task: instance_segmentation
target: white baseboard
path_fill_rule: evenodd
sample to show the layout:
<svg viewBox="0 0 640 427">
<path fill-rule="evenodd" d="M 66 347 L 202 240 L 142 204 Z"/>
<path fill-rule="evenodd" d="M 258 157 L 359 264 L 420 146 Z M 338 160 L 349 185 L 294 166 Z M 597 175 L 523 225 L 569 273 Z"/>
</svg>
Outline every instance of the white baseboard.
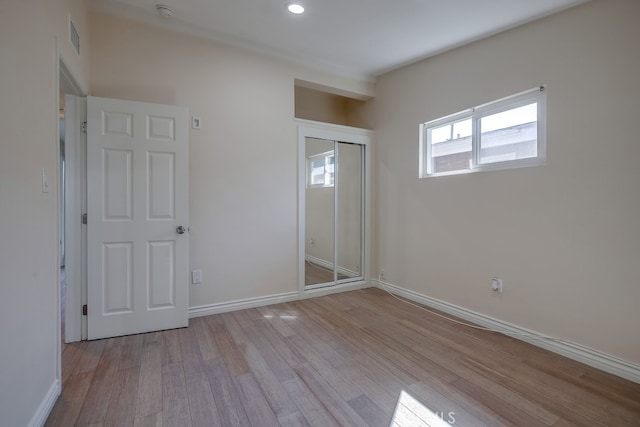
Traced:
<svg viewBox="0 0 640 427">
<path fill-rule="evenodd" d="M 544 334 L 502 321 L 447 302 L 443 301 L 388 283 L 377 280 L 371 280 L 372 285 L 402 297 L 460 318 L 484 327 L 490 328 L 497 331 L 580 362 L 590 366 L 640 384 L 640 365 L 635 364 L 579 344 L 566 341 L 549 340 L 544 338 Z"/>
<path fill-rule="evenodd" d="M 60 383 L 58 379 L 56 379 L 51 386 L 49 390 L 40 404 L 36 412 L 31 419 L 28 425 L 30 427 L 42 427 L 45 423 L 53 408 L 55 404 L 57 399 L 61 392 L 61 388 Z"/>
<path fill-rule="evenodd" d="M 358 280 L 358 281 L 343 283 L 337 285 L 314 288 L 306 290 L 304 296 L 300 297 L 299 299 L 313 298 L 332 294 L 351 291 L 372 287 L 366 280 Z"/>
<path fill-rule="evenodd" d="M 239 310 L 258 307 L 286 302 L 294 301 L 299 299 L 299 292 L 289 292 L 287 293 L 277 294 L 268 296 L 252 298 L 221 303 L 199 306 L 188 308 L 189 318 L 193 318 Z"/>
<path fill-rule="evenodd" d="M 260 297 L 251 298 L 207 305 L 190 307 L 188 310 L 188 317 L 193 318 L 217 314 L 239 310 L 258 307 L 316 297 L 342 292 L 357 290 L 372 286 L 364 280 L 350 283 L 343 283 L 336 285 L 309 290 L 302 296 L 297 292 L 291 292 Z"/>
</svg>

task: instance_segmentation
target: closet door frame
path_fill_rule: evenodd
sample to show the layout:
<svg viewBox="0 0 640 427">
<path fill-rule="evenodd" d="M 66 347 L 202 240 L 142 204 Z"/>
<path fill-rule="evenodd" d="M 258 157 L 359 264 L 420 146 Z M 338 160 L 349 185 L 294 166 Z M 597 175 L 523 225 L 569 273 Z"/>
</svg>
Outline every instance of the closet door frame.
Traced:
<svg viewBox="0 0 640 427">
<path fill-rule="evenodd" d="M 299 298 L 306 298 L 370 287 L 370 214 L 371 196 L 370 192 L 371 184 L 371 158 L 373 131 L 369 130 L 306 120 L 296 119 L 295 121 L 298 125 L 298 270 Z M 361 280 L 338 283 L 330 286 L 308 289 L 305 285 L 305 250 L 306 228 L 306 160 L 306 138 L 314 138 L 358 144 L 363 147 L 363 178 L 362 207 L 363 211 L 361 245 L 362 253 Z M 334 205 L 334 213 L 338 207 Z"/>
</svg>

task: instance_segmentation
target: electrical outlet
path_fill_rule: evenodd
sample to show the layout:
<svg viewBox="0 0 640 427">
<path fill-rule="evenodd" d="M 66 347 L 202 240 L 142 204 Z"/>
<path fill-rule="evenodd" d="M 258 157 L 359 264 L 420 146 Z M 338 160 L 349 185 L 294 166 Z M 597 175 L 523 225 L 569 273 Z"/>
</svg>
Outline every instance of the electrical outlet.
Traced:
<svg viewBox="0 0 640 427">
<path fill-rule="evenodd" d="M 192 278 L 192 284 L 198 284 L 202 283 L 202 271 L 200 270 L 194 270 L 191 272 Z"/>
<path fill-rule="evenodd" d="M 385 277 L 385 272 L 384 270 L 380 270 L 379 275 L 379 279 L 380 281 L 384 281 Z"/>
<path fill-rule="evenodd" d="M 503 291 L 503 284 L 501 279 L 499 278 L 494 277 L 493 279 L 492 277 L 491 290 L 498 293 L 502 293 Z"/>
</svg>

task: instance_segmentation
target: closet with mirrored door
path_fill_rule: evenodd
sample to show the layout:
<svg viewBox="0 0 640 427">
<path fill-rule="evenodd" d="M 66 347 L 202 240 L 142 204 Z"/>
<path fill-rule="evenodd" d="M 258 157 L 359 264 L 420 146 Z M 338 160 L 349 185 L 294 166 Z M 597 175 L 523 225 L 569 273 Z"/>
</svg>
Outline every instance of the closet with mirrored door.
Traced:
<svg viewBox="0 0 640 427">
<path fill-rule="evenodd" d="M 311 294 L 361 288 L 367 284 L 368 242 L 368 224 L 367 169 L 370 131 L 318 123 L 299 127 L 299 206 L 300 262 L 299 271 L 300 293 Z"/>
</svg>

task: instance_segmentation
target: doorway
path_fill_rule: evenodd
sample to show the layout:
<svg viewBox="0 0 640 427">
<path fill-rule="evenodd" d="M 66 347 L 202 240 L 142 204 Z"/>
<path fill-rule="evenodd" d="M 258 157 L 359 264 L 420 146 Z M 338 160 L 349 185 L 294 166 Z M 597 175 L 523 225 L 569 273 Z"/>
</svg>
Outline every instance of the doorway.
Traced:
<svg viewBox="0 0 640 427">
<path fill-rule="evenodd" d="M 188 325 L 188 109 L 180 107 L 103 98 L 65 95 L 65 204 L 66 293 L 64 312 L 65 342 L 71 342 L 181 327 Z"/>
<path fill-rule="evenodd" d="M 368 170 L 371 131 L 308 121 L 300 121 L 305 124 L 299 127 L 299 289 L 301 297 L 311 296 L 359 288 L 367 286 L 368 246 Z"/>
<path fill-rule="evenodd" d="M 60 185 L 58 195 L 60 222 L 59 226 L 61 267 L 59 271 L 60 296 L 59 300 L 61 344 L 79 341 L 83 338 L 82 331 L 82 295 L 81 291 L 82 275 L 82 247 L 81 202 L 82 187 L 81 172 L 83 151 L 81 126 L 85 112 L 82 107 L 76 100 L 85 94 L 62 59 L 59 59 L 59 96 L 58 109 L 59 137 L 58 149 L 60 164 L 58 172 Z"/>
</svg>

